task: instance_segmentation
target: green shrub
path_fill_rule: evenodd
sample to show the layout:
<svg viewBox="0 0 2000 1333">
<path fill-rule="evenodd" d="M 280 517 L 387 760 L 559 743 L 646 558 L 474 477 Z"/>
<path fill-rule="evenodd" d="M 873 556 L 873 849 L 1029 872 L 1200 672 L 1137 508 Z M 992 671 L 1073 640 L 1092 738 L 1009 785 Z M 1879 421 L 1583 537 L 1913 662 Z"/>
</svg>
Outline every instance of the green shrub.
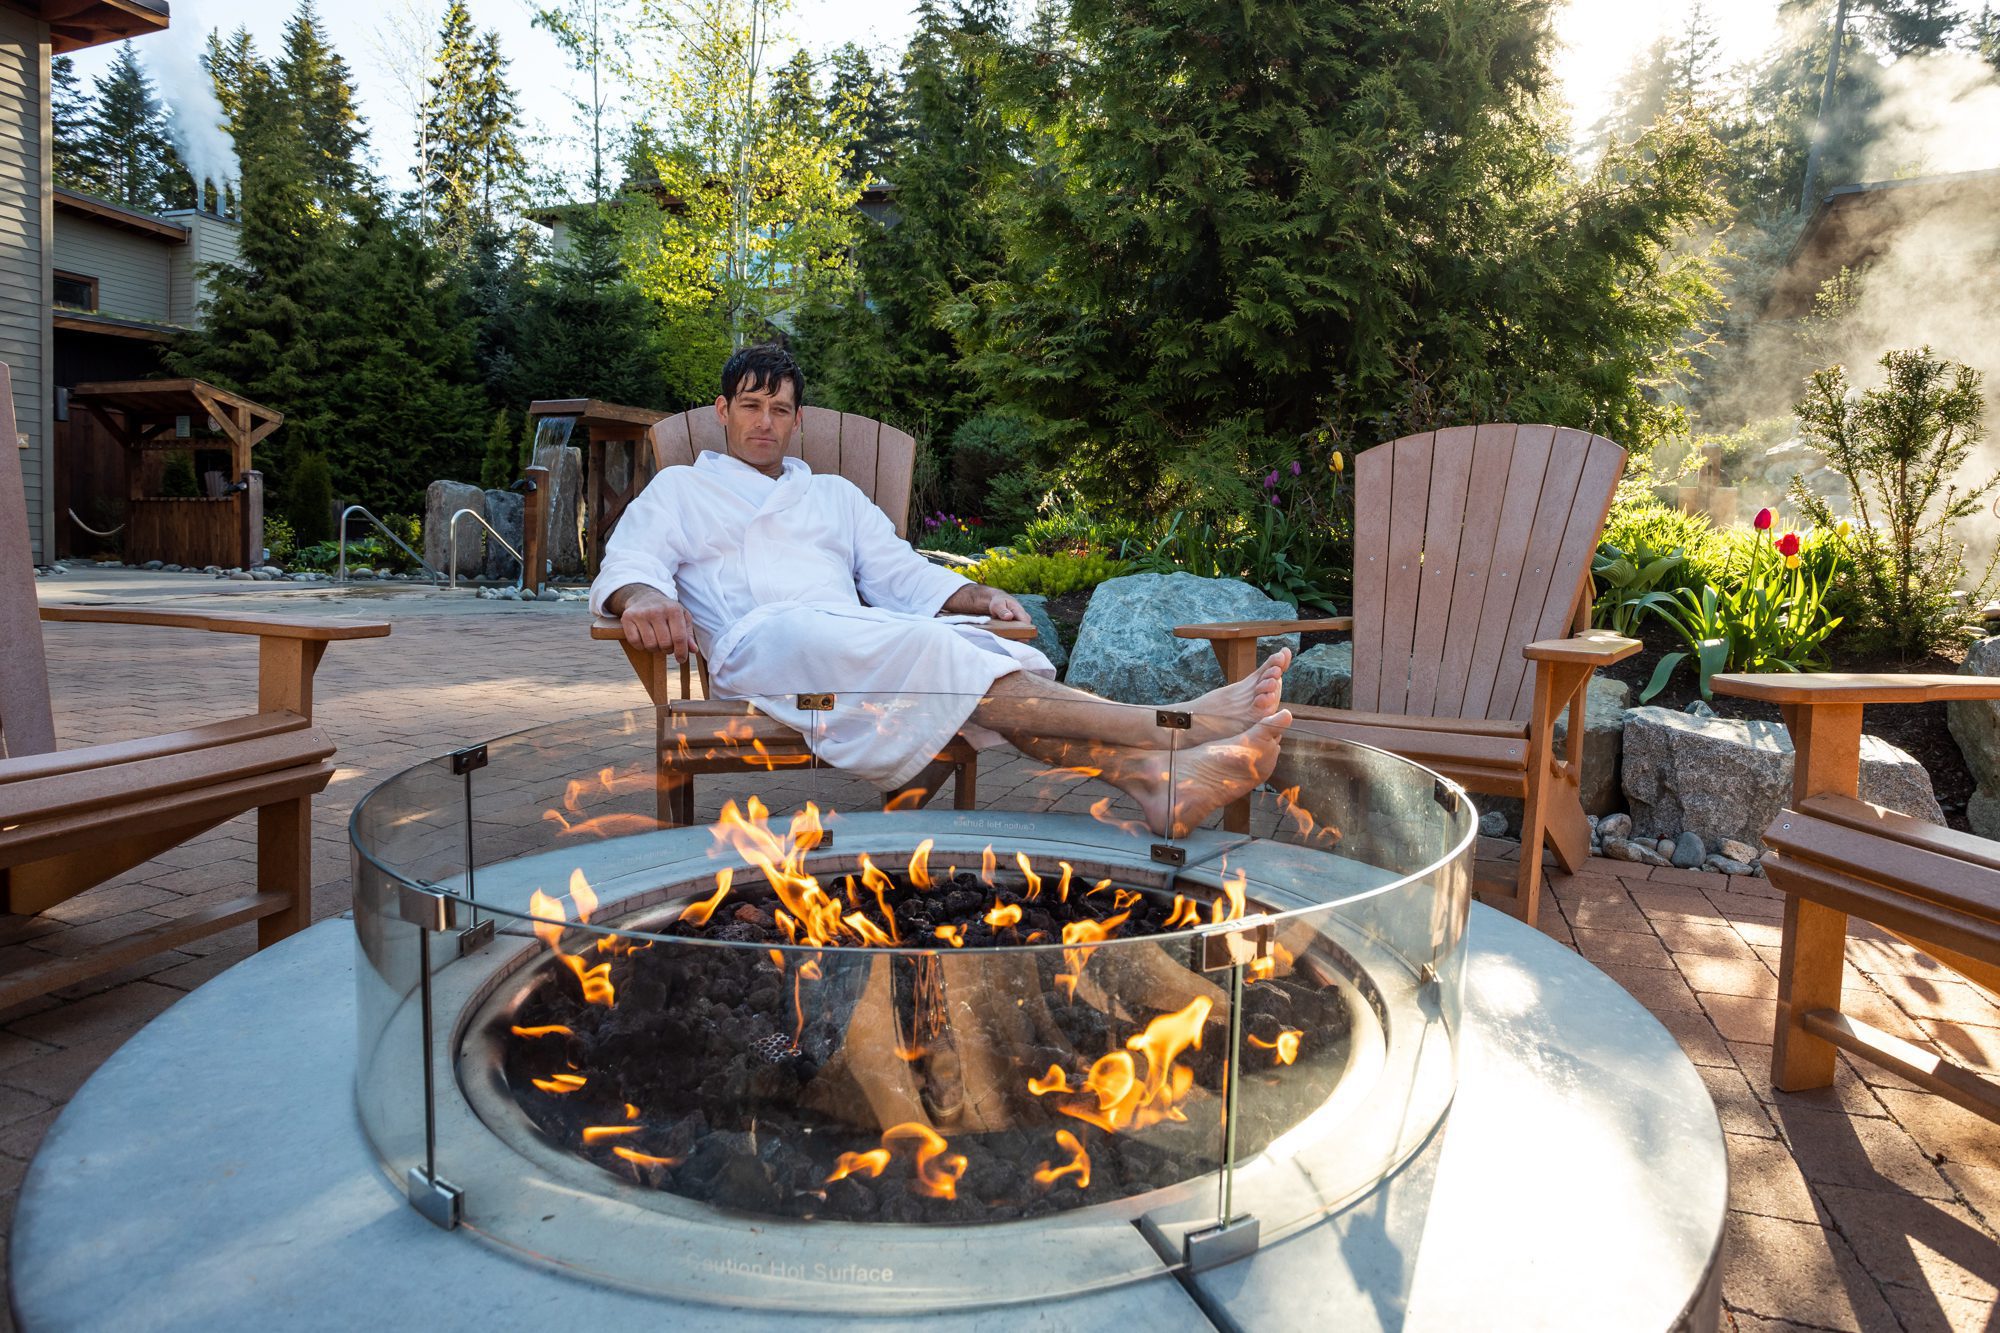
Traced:
<svg viewBox="0 0 2000 1333">
<path fill-rule="evenodd" d="M 979 555 L 989 549 L 989 531 L 979 518 L 962 518 L 954 514 L 935 512 L 920 517 L 911 538 L 914 546 L 924 549 L 964 555 Z"/>
<path fill-rule="evenodd" d="M 295 534 L 290 523 L 283 518 L 267 516 L 264 521 L 264 531 L 263 544 L 269 552 L 269 563 L 286 567 L 294 556 L 297 546 Z"/>
<path fill-rule="evenodd" d="M 337 561 L 337 549 L 334 542 L 328 541 L 297 547 L 287 568 L 295 570 L 328 571 L 335 569 Z M 360 563 L 353 559 L 353 544 L 349 544 L 350 563 Z"/>
<path fill-rule="evenodd" d="M 1127 563 L 1099 553 L 1080 555 L 1065 552 L 1049 554 L 995 554 L 961 572 L 975 581 L 1011 593 L 1058 597 L 1073 592 L 1093 588 L 1098 584 L 1127 572 Z"/>
<path fill-rule="evenodd" d="M 194 469 L 193 454 L 186 452 L 176 452 L 169 455 L 163 467 L 160 486 L 160 495 L 164 498 L 196 498 L 201 495 Z"/>
<path fill-rule="evenodd" d="M 291 525 L 299 543 L 308 545 L 329 541 L 334 537 L 333 492 L 331 470 L 322 455 L 307 452 L 301 457 L 287 488 L 284 517 Z"/>
<path fill-rule="evenodd" d="M 1663 657 L 1641 695 L 1642 702 L 1658 694 L 1684 660 L 1696 665 L 1701 696 L 1712 697 L 1711 677 L 1719 671 L 1803 671 L 1825 667 L 1824 641 L 1841 622 L 1828 605 L 1825 594 L 1834 581 L 1838 564 L 1837 537 L 1824 530 L 1806 538 L 1790 532 L 1773 542 L 1767 523 L 1742 544 L 1744 563 L 1730 566 L 1700 587 L 1647 593 L 1637 600 L 1676 627 L 1689 647 Z"/>
<path fill-rule="evenodd" d="M 1965 547 L 1955 534 L 1958 523 L 1981 512 L 1986 499 L 2000 484 L 2000 473 L 1960 486 L 1957 477 L 1984 434 L 1979 372 L 1933 355 L 1927 348 L 1887 352 L 1878 363 L 1887 374 L 1883 386 L 1852 397 L 1843 367 L 1837 365 L 1812 374 L 1806 398 L 1795 406 L 1803 432 L 1848 484 L 1855 523 L 1842 524 L 1824 501 L 1795 479 L 1790 497 L 1818 528 L 1832 530 L 1851 568 L 1854 593 L 1865 610 L 1864 636 L 1909 660 L 1962 641 L 1969 631 L 1968 606 L 1982 602 L 1992 580 L 1995 560 L 1989 560 L 1963 604 L 1955 595 L 1966 576 Z"/>
</svg>

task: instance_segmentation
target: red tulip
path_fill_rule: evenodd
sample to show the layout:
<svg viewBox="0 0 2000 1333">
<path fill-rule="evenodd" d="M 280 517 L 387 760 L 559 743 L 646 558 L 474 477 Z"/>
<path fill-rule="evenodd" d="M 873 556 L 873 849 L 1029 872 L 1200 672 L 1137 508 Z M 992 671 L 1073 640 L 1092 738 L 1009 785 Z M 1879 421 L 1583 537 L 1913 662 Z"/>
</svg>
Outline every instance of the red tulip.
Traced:
<svg viewBox="0 0 2000 1333">
<path fill-rule="evenodd" d="M 1779 554 L 1790 557 L 1798 554 L 1801 546 L 1801 540 L 1796 532 L 1789 532 L 1776 541 L 1776 549 Z"/>
<path fill-rule="evenodd" d="M 1771 528 L 1775 517 L 1773 511 L 1767 507 L 1759 511 L 1754 520 L 1754 527 L 1759 531 L 1765 531 Z"/>
</svg>

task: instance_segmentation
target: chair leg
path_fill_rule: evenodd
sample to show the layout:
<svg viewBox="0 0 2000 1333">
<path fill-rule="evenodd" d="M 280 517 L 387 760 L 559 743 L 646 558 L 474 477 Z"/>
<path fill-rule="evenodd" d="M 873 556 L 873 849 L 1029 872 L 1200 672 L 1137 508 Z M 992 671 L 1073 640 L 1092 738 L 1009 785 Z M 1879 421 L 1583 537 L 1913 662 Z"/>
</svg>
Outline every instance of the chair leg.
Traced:
<svg viewBox="0 0 2000 1333">
<path fill-rule="evenodd" d="M 977 759 L 976 754 L 967 758 L 957 765 L 954 783 L 954 808 L 960 810 L 974 810 L 977 803 Z"/>
<path fill-rule="evenodd" d="M 1788 893 L 1786 899 L 1777 994 L 1777 1009 L 1772 1061 L 1772 1084 L 1781 1091 L 1798 1091 L 1829 1086 L 1835 1078 L 1836 1046 L 1806 1031 L 1798 1021 L 1803 1014 L 1820 1009 L 1839 1010 L 1844 967 L 1847 913 Z"/>
<path fill-rule="evenodd" d="M 282 911 L 257 920 L 257 947 L 261 950 L 311 925 L 312 866 L 311 861 L 311 797 L 298 797 L 259 807 L 257 814 L 257 886 L 260 893 L 279 892 L 289 896 L 289 905 Z"/>
<path fill-rule="evenodd" d="M 1543 875 L 1542 851 L 1549 832 L 1544 792 L 1532 784 L 1525 800 L 1520 854 L 1514 901 L 1511 905 L 1514 914 L 1530 927 L 1537 926 Z"/>
</svg>

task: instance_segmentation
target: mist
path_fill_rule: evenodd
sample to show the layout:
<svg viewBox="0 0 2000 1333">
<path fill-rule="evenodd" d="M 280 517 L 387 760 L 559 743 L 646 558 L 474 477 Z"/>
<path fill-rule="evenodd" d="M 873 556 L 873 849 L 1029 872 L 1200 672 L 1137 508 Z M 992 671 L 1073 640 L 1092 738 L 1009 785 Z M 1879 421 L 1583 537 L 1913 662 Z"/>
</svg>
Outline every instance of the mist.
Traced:
<svg viewBox="0 0 2000 1333">
<path fill-rule="evenodd" d="M 241 171 L 233 140 L 226 127 L 226 116 L 213 91 L 213 82 L 200 63 L 208 26 L 200 19 L 198 6 L 186 0 L 176 0 L 172 26 L 135 47 L 168 112 L 175 147 L 198 186 L 204 182 L 213 186 L 217 195 L 240 186 Z"/>
</svg>

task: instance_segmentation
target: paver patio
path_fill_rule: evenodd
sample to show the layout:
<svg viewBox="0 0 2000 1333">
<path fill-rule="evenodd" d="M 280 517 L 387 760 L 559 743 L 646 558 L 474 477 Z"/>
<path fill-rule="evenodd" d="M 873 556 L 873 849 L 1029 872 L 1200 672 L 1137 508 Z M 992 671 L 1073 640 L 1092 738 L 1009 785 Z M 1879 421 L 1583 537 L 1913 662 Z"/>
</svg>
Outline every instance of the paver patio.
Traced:
<svg viewBox="0 0 2000 1333">
<path fill-rule="evenodd" d="M 1773 1093 L 1767 1078 L 1782 901 L 1765 881 L 1593 859 L 1574 877 L 1552 872 L 1542 928 L 1614 976 L 1673 1032 L 1712 1090 L 1730 1151 L 1732 1208 L 1723 1285 L 1729 1316 L 1738 1330 L 2000 1329 L 2000 1128 L 1870 1065 L 1843 1061 L 1835 1088 L 1804 1094 Z M 43 584 L 45 599 L 95 592 L 196 597 L 190 604 L 391 619 L 391 639 L 334 645 L 320 673 L 316 717 L 339 749 L 337 776 L 316 807 L 316 917 L 346 911 L 349 873 L 345 821 L 355 801 L 384 776 L 457 745 L 584 713 L 643 705 L 644 696 L 616 648 L 585 641 L 581 606 L 476 602 L 414 594 L 359 597 L 236 584 L 228 595 L 199 579 L 84 579 Z M 0 1015 L 0 1215 L 9 1221 L 25 1165 L 62 1105 L 105 1058 L 157 1012 L 252 951 L 254 928 L 243 927 Z M 45 626 L 59 738 L 67 746 L 132 737 L 231 714 L 255 691 L 255 648 L 205 632 Z M 237 892 L 253 871 L 253 832 L 239 820 L 38 918 L 0 918 L 0 957 L 26 950 L 62 953 Z M 2000 1005 L 1888 936 L 1860 924 L 1850 939 L 1847 1008 L 1902 1036 L 2000 1067 Z M 982 765 L 982 800 L 1029 790 L 1033 765 Z M 1481 840 L 1482 858 L 1518 856 L 1516 845 Z M 218 1077 L 227 1073 L 229 1034 L 216 1034 Z"/>
</svg>

